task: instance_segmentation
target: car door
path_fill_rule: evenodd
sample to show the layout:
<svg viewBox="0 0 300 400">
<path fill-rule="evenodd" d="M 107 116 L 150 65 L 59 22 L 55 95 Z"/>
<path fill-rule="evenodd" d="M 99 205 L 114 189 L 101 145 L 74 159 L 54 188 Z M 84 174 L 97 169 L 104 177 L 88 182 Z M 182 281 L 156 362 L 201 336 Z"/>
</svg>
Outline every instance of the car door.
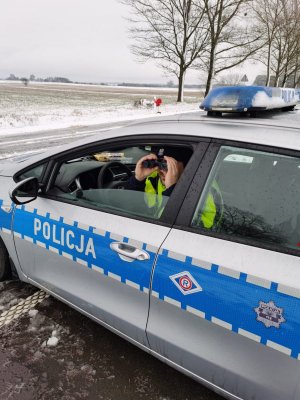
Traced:
<svg viewBox="0 0 300 400">
<path fill-rule="evenodd" d="M 300 286 L 299 238 L 300 226 L 300 159 L 299 153 L 242 144 L 243 143 L 212 143 L 199 168 L 174 226 L 166 239 L 158 256 L 153 278 L 147 333 L 151 349 L 164 360 L 191 374 L 205 384 L 212 385 L 226 397 L 230 393 L 242 399 L 299 399 L 300 355 L 300 314 L 299 310 Z M 219 213 L 219 219 L 209 228 L 204 226 L 203 216 L 207 209 L 207 199 L 217 181 L 222 198 L 214 212 L 215 218 Z"/>
<path fill-rule="evenodd" d="M 170 231 L 170 226 L 178 208 L 172 196 L 168 202 L 163 215 L 154 217 L 141 216 L 135 206 L 144 202 L 144 193 L 117 189 L 77 189 L 71 194 L 61 187 L 57 192 L 57 183 L 81 168 L 81 158 L 85 168 L 88 163 L 97 164 L 97 161 L 86 160 L 75 153 L 68 155 L 68 159 L 57 162 L 56 178 L 52 189 L 29 204 L 17 207 L 14 220 L 14 231 L 16 246 L 24 273 L 34 282 L 104 324 L 143 345 L 147 345 L 145 330 L 149 304 L 149 291 L 153 264 L 161 245 Z M 184 196 L 189 184 L 188 180 L 191 173 L 196 168 L 197 162 L 193 162 L 184 173 L 186 179 L 176 187 L 175 199 Z M 113 192 L 114 197 L 105 205 L 96 203 L 95 196 L 101 194 L 104 199 Z M 24 246 L 31 249 L 32 259 L 21 257 L 25 252 Z M 82 174 L 86 180 L 91 178 L 91 169 Z M 112 153 L 110 148 L 105 156 L 115 157 L 119 152 Z M 71 187 L 80 178 L 76 177 L 71 183 Z M 118 198 L 118 207 L 112 204 L 111 200 L 115 202 Z M 113 143 L 117 149 L 119 143 Z"/>
</svg>

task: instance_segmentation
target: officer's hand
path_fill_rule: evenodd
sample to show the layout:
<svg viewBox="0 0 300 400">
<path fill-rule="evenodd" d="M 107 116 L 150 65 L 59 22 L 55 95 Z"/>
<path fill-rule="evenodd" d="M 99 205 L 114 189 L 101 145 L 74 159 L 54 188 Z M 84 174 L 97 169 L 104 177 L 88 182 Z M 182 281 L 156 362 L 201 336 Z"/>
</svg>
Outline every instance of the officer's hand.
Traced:
<svg viewBox="0 0 300 400">
<path fill-rule="evenodd" d="M 166 160 L 168 168 L 165 175 L 165 183 L 166 189 L 177 183 L 181 174 L 183 170 L 183 164 L 180 162 L 171 157 L 165 156 L 164 159 Z"/>
<path fill-rule="evenodd" d="M 144 168 L 142 165 L 143 161 L 148 160 L 156 160 L 157 158 L 158 157 L 154 154 L 151 154 L 143 157 L 137 162 L 135 170 L 135 177 L 138 181 L 142 181 L 148 177 L 151 173 L 158 170 L 158 167 L 150 168 Z"/>
</svg>

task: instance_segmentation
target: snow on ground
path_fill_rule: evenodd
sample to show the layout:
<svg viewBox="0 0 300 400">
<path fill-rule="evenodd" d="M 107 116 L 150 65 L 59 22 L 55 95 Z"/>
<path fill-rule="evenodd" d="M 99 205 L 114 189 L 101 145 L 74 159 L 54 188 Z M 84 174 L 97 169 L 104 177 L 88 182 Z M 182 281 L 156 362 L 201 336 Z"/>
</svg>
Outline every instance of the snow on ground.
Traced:
<svg viewBox="0 0 300 400">
<path fill-rule="evenodd" d="M 154 96 L 162 98 L 163 102 L 160 110 L 162 115 L 168 115 L 188 111 L 198 111 L 201 100 L 201 93 L 194 90 L 186 91 L 185 102 L 181 104 L 176 103 L 176 90 L 163 88 L 132 88 L 85 85 L 42 84 L 33 83 L 26 87 L 18 82 L 0 81 L 0 135 L 4 135 L 70 127 L 71 126 L 93 125 L 102 123 L 122 121 L 143 118 L 155 117 L 159 115 L 155 107 L 137 107 L 133 104 L 138 100 L 145 99 L 149 102 L 153 101 Z"/>
<path fill-rule="evenodd" d="M 61 109 L 59 113 L 56 112 L 52 113 L 51 109 L 42 111 L 44 115 L 36 113 L 34 118 L 25 115 L 19 116 L 10 115 L 6 117 L 4 122 L 0 126 L 0 135 L 7 135 L 12 134 L 33 132 L 45 130 L 64 128 L 72 126 L 92 125 L 104 123 L 146 118 L 153 117 L 157 117 L 158 115 L 155 109 L 135 109 L 128 106 L 117 107 L 113 110 L 106 109 L 100 110 L 91 108 L 84 111 L 73 111 L 67 108 Z M 161 106 L 161 115 L 171 115 L 183 112 L 198 111 L 199 103 L 193 104 L 183 103 L 179 105 L 177 104 Z"/>
<path fill-rule="evenodd" d="M 93 125 L 114 122 L 169 115 L 186 112 L 195 111 L 201 115 L 207 114 L 198 109 L 203 97 L 203 93 L 194 89 L 185 91 L 184 103 L 176 103 L 176 88 L 155 88 L 111 86 L 32 82 L 26 88 L 21 82 L 0 81 L 0 136 L 36 132 L 46 130 Z M 287 119 L 296 126 L 300 125 L 300 110 L 289 113 L 278 113 L 271 116 L 272 122 L 278 123 Z M 157 114 L 158 110 L 154 107 L 137 106 L 133 105 L 139 100 L 144 99 L 148 102 L 153 102 L 154 96 L 162 98 L 163 102 L 160 108 L 161 114 Z M 232 116 L 224 114 L 224 118 L 232 118 Z M 256 118 L 253 122 L 259 122 Z M 269 115 L 266 119 L 271 119 Z"/>
</svg>

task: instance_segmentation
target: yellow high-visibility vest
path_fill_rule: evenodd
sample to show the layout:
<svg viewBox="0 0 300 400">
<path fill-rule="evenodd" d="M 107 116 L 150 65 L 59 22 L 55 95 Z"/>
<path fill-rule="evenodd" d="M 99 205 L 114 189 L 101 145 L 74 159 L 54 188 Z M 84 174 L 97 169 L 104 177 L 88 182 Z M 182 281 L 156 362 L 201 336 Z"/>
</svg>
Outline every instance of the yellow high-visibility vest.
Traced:
<svg viewBox="0 0 300 400">
<path fill-rule="evenodd" d="M 162 194 L 166 189 L 165 185 L 162 182 L 158 175 L 158 172 L 155 171 L 147 177 L 145 184 L 145 199 L 147 204 L 149 208 L 157 207 L 159 210 L 161 206 L 163 201 L 163 196 Z M 157 188 L 154 188 L 150 179 L 148 178 L 155 178 L 158 177 L 158 181 Z"/>
<path fill-rule="evenodd" d="M 155 207 L 156 209 L 155 213 L 158 217 L 162 214 L 164 207 L 162 207 L 163 197 L 163 193 L 166 189 L 165 185 L 163 184 L 158 175 L 156 171 L 147 177 L 145 184 L 145 200 L 148 207 L 151 208 Z M 219 196 L 222 203 L 222 196 L 218 185 L 216 181 L 213 181 L 211 189 L 206 198 L 200 219 L 203 226 L 208 229 L 212 228 L 215 223 L 219 223 L 222 217 L 223 211 L 223 206 L 224 205 L 220 204 L 221 210 L 217 210 L 217 208 L 213 193 L 214 192 Z M 154 188 L 152 183 L 149 178 L 158 178 L 157 188 Z M 218 221 L 215 221 L 218 211 L 221 215 L 218 215 Z"/>
<path fill-rule="evenodd" d="M 203 226 L 208 229 L 212 228 L 214 224 L 218 224 L 221 220 L 223 212 L 222 196 L 218 185 L 216 181 L 214 180 L 210 190 L 205 201 L 203 209 L 201 215 L 201 221 Z M 220 197 L 220 210 L 217 210 L 217 207 L 213 192 Z M 219 213 L 218 217 L 218 221 L 215 221 L 217 214 L 218 213 Z"/>
</svg>

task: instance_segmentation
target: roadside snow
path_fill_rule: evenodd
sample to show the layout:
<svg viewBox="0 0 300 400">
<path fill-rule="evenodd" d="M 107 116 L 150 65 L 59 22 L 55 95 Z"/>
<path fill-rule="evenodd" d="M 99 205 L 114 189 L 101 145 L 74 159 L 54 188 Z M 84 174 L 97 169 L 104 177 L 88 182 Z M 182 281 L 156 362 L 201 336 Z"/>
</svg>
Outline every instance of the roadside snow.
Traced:
<svg viewBox="0 0 300 400">
<path fill-rule="evenodd" d="M 47 342 L 47 346 L 50 347 L 55 347 L 58 343 L 58 338 L 54 336 L 53 336 L 49 338 Z"/>
<path fill-rule="evenodd" d="M 0 81 L 0 135 L 20 134 L 55 129 L 83 126 L 153 117 L 161 115 L 169 115 L 191 111 L 197 111 L 203 95 L 200 91 L 187 90 L 185 94 L 185 103 L 176 103 L 176 90 L 161 88 L 139 88 L 92 85 L 41 83 L 33 82 L 27 87 L 17 82 Z M 162 106 L 158 109 L 152 106 L 154 98 L 159 96 L 162 100 Z"/>
<path fill-rule="evenodd" d="M 26 114 L 19 117 L 18 121 L 13 121 L 8 117 L 6 117 L 0 126 L 0 135 L 5 135 L 35 132 L 46 130 L 62 129 L 74 126 L 87 126 L 105 123 L 131 120 L 147 118 L 170 115 L 186 112 L 199 111 L 199 103 L 182 103 L 180 104 L 169 104 L 161 107 L 161 114 L 157 113 L 156 109 L 152 108 L 148 109 L 137 109 L 129 106 L 120 108 L 115 108 L 115 110 L 98 110 L 94 112 L 92 108 L 90 108 L 75 115 L 67 108 L 61 109 L 59 114 L 55 113 L 52 114 L 51 109 L 43 110 L 46 115 L 39 115 L 38 107 L 37 105 L 36 118 L 32 124 L 26 124 Z"/>
<path fill-rule="evenodd" d="M 88 127 L 94 125 L 147 118 L 171 115 L 188 112 L 195 112 L 200 116 L 206 116 L 206 112 L 199 109 L 203 93 L 192 90 L 186 90 L 184 103 L 176 103 L 176 89 L 156 88 L 140 88 L 111 86 L 45 83 L 32 83 L 26 88 L 17 82 L 0 81 L 0 136 L 24 134 L 24 142 L 28 143 L 30 133 L 48 130 L 63 129 L 71 127 Z M 287 119 L 297 126 L 300 116 L 300 110 L 292 112 L 272 114 L 272 122 L 280 122 Z M 154 97 L 162 97 L 163 103 L 159 110 L 154 107 L 135 106 L 139 101 L 144 99 L 150 104 Z M 264 93 L 258 95 L 255 99 L 255 104 L 258 105 L 265 100 Z M 2 147 L 9 146 L 9 156 L 13 155 L 10 142 L 6 141 Z M 232 118 L 232 115 L 224 114 L 223 118 Z M 270 119 L 269 114 L 266 118 L 260 117 L 265 121 Z M 259 118 L 251 122 L 259 122 Z M 239 117 L 234 115 L 235 120 Z"/>
<path fill-rule="evenodd" d="M 58 330 L 53 330 L 51 334 L 51 337 L 43 342 L 42 345 L 42 347 L 53 347 L 57 346 L 57 345 L 59 341 L 59 334 Z"/>
</svg>

